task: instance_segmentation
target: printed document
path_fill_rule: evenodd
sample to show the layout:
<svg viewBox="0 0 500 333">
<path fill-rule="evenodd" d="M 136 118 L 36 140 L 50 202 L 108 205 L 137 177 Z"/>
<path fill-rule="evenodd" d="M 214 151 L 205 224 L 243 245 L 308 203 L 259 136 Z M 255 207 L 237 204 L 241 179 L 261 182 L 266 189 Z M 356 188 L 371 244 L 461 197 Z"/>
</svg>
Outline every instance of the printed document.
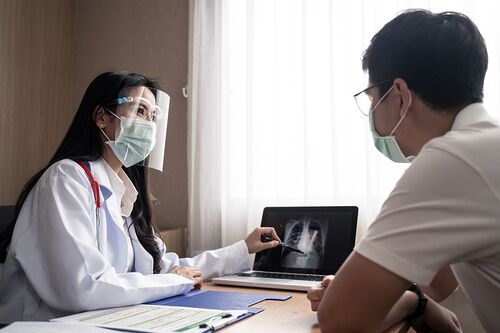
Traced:
<svg viewBox="0 0 500 333">
<path fill-rule="evenodd" d="M 114 329 L 131 330 L 142 332 L 167 332 L 198 333 L 212 330 L 216 330 L 236 321 L 241 316 L 248 312 L 244 310 L 219 310 L 157 305 L 136 305 L 131 306 L 85 312 L 60 318 L 53 319 L 53 321 L 74 322 Z"/>
</svg>

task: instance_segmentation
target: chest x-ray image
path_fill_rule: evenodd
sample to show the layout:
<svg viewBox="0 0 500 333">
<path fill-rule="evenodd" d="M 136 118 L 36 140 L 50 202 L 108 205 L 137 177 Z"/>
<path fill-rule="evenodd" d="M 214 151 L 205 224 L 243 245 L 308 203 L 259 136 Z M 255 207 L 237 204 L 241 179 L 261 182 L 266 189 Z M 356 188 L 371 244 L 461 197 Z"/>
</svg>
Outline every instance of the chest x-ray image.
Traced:
<svg viewBox="0 0 500 333">
<path fill-rule="evenodd" d="M 283 242 L 288 245 L 300 249 L 304 254 L 292 251 L 286 248 L 282 248 L 281 263 L 283 267 L 298 268 L 316 269 L 322 266 L 324 258 L 326 237 L 328 230 L 328 220 L 311 219 L 307 217 L 299 220 L 287 220 L 285 227 L 285 232 Z"/>
</svg>

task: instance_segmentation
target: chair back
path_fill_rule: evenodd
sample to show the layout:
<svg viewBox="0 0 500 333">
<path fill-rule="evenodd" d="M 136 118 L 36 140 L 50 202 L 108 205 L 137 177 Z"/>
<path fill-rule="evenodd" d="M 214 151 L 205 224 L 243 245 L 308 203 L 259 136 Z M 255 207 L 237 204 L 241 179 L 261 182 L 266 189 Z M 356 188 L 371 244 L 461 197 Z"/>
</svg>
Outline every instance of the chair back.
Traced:
<svg viewBox="0 0 500 333">
<path fill-rule="evenodd" d="M 0 231 L 4 230 L 12 221 L 14 219 L 15 213 L 15 206 L 0 206 Z"/>
</svg>

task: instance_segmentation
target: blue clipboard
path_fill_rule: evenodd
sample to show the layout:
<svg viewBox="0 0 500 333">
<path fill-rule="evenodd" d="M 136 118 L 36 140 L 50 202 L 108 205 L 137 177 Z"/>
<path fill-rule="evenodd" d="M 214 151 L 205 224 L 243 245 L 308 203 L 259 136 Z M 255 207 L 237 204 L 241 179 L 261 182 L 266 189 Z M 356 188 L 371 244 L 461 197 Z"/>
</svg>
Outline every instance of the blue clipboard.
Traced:
<svg viewBox="0 0 500 333">
<path fill-rule="evenodd" d="M 253 307 L 251 306 L 268 299 L 269 300 L 284 301 L 289 299 L 293 296 L 285 295 L 255 294 L 247 293 L 202 290 L 194 290 L 186 294 L 163 299 L 148 303 L 154 305 L 162 305 L 177 306 L 197 308 L 204 308 L 220 310 L 246 310 L 247 312 L 241 316 L 229 322 L 225 326 L 230 325 L 238 321 L 258 313 L 264 310 L 263 308 Z"/>
</svg>

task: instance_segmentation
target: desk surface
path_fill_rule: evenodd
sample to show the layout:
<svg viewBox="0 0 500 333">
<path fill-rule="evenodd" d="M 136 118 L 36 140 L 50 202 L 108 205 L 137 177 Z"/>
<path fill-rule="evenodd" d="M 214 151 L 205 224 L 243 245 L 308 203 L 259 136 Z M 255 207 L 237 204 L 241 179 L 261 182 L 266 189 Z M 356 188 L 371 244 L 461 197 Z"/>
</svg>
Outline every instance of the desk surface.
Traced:
<svg viewBox="0 0 500 333">
<path fill-rule="evenodd" d="M 211 283 L 205 283 L 202 288 L 206 290 L 227 291 L 232 291 L 248 293 L 284 295 L 289 295 L 293 297 L 285 301 L 263 301 L 253 306 L 263 308 L 263 311 L 253 316 L 244 319 L 228 327 L 222 329 L 222 333 L 240 332 L 261 332 L 312 333 L 319 333 L 320 330 L 317 324 L 316 312 L 311 311 L 309 302 L 305 292 L 250 288 L 238 287 L 218 286 Z M 409 327 L 404 323 L 401 324 L 397 325 L 384 333 L 406 333 Z"/>
<path fill-rule="evenodd" d="M 292 295 L 291 299 L 284 301 L 264 301 L 255 305 L 255 307 L 264 308 L 264 311 L 234 324 L 222 330 L 225 333 L 238 332 L 276 332 L 299 333 L 311 332 L 318 333 L 320 332 L 317 322 L 317 314 L 310 309 L 310 304 L 306 296 L 306 292 L 291 291 L 237 287 L 220 286 L 210 283 L 205 283 L 203 289 L 209 290 L 226 291 L 233 291 L 247 293 L 272 294 L 279 295 Z M 385 333 L 400 333 L 407 332 L 408 328 L 405 324 L 395 326 Z"/>
<path fill-rule="evenodd" d="M 207 290 L 232 291 L 247 293 L 272 294 L 279 295 L 292 295 L 291 299 L 284 301 L 264 301 L 255 305 L 255 307 L 264 308 L 265 310 L 253 316 L 238 322 L 224 329 L 222 332 L 226 333 L 237 332 L 285 332 L 289 333 L 300 332 L 320 332 L 317 322 L 316 313 L 312 312 L 305 292 L 251 288 L 237 287 L 220 286 L 209 283 L 205 283 L 202 288 Z"/>
</svg>

